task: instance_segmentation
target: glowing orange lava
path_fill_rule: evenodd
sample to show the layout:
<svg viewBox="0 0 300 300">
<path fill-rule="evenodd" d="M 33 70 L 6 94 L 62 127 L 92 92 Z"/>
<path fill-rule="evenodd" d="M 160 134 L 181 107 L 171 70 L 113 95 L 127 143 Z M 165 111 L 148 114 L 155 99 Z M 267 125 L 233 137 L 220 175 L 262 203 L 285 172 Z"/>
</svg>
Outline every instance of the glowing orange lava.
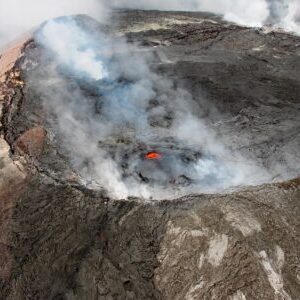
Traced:
<svg viewBox="0 0 300 300">
<path fill-rule="evenodd" d="M 150 152 L 146 154 L 145 157 L 147 159 L 152 160 L 156 160 L 161 158 L 163 156 L 159 153 L 155 152 Z"/>
</svg>

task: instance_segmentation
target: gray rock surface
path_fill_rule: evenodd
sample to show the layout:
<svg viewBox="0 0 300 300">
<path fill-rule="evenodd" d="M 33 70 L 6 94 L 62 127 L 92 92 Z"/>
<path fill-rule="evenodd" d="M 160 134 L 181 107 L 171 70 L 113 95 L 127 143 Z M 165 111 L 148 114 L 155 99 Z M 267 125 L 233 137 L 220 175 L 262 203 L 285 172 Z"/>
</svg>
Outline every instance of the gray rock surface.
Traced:
<svg viewBox="0 0 300 300">
<path fill-rule="evenodd" d="M 0 299 L 7 299 L 262 299 L 300 299 L 300 183 L 299 179 L 253 187 L 242 187 L 238 190 L 221 194 L 205 195 L 190 195 L 179 199 L 159 201 L 145 201 L 141 199 L 115 200 L 108 197 L 105 191 L 92 189 L 80 184 L 66 157 L 60 150 L 38 97 L 27 83 L 25 61 L 40 50 L 32 38 L 2 54 L 0 58 L 0 103 L 2 107 L 0 147 Z M 270 171 L 276 180 L 299 177 L 300 150 L 300 38 L 292 35 L 246 28 L 226 23 L 213 15 L 192 13 L 123 11 L 114 13 L 115 25 L 106 29 L 139 44 L 157 56 L 156 71 L 172 78 L 178 84 L 188 89 L 220 136 L 233 149 L 238 149 L 246 156 L 254 159 Z"/>
</svg>

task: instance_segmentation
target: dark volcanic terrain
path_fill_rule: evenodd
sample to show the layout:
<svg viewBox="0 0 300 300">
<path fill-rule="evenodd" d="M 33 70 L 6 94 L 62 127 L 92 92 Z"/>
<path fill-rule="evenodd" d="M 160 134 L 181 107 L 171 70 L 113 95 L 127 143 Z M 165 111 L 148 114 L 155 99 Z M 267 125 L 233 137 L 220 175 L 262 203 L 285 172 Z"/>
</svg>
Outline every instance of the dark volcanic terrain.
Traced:
<svg viewBox="0 0 300 300">
<path fill-rule="evenodd" d="M 53 127 L 52 115 L 45 110 L 39 94 L 33 87 L 29 74 L 35 68 L 43 69 L 34 58 L 44 52 L 33 36 L 12 46 L 0 55 L 0 259 L 0 299 L 172 299 L 289 300 L 300 300 L 300 67 L 300 38 L 291 34 L 271 31 L 267 28 L 259 29 L 247 28 L 228 23 L 211 14 L 146 11 L 116 11 L 113 16 L 113 26 L 101 26 L 83 15 L 75 17 L 76 22 L 126 38 L 131 43 L 137 43 L 141 52 L 150 53 L 155 59 L 151 66 L 156 73 L 173 80 L 176 86 L 185 88 L 197 103 L 201 115 L 215 132 L 218 139 L 232 151 L 237 151 L 244 157 L 255 162 L 268 173 L 268 183 L 257 186 L 244 185 L 231 190 L 214 194 L 191 194 L 178 199 L 148 201 L 133 197 L 126 200 L 112 199 L 104 188 L 96 188 L 83 182 L 71 165 L 68 156 L 62 149 L 62 141 Z"/>
</svg>

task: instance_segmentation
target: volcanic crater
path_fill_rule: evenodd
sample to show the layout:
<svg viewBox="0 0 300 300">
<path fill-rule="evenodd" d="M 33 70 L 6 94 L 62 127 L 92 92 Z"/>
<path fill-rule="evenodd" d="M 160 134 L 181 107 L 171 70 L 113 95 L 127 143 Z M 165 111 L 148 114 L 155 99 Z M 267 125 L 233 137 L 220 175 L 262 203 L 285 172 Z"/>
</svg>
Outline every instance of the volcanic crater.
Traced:
<svg viewBox="0 0 300 300">
<path fill-rule="evenodd" d="M 74 45 L 66 40 L 67 62 L 58 60 L 44 35 L 45 22 L 31 37 L 7 50 L 0 56 L 0 104 L 2 109 L 0 146 L 0 224 L 2 229 L 0 235 L 0 299 L 298 299 L 300 294 L 300 201 L 299 167 L 300 163 L 300 38 L 288 33 L 242 27 L 223 21 L 220 17 L 204 13 L 142 11 L 114 11 L 114 25 L 100 24 L 86 16 L 62 17 L 53 22 L 69 23 L 100 38 L 103 44 L 97 45 L 101 54 L 91 52 L 94 48 L 83 46 L 74 54 Z M 68 58 L 84 53 L 84 64 L 90 66 L 89 73 L 81 72 L 82 61 Z M 97 78 L 99 70 L 105 74 L 107 63 L 111 73 L 109 79 Z M 88 64 L 91 57 L 97 61 L 105 61 L 104 65 Z"/>
</svg>

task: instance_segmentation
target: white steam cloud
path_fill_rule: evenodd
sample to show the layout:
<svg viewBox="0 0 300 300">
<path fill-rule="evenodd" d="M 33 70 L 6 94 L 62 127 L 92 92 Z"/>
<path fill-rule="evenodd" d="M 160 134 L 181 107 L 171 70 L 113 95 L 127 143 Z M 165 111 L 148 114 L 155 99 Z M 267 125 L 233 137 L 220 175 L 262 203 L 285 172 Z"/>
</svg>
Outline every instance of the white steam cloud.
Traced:
<svg viewBox="0 0 300 300">
<path fill-rule="evenodd" d="M 44 41 L 46 46 L 53 51 L 55 51 L 58 55 L 57 57 L 58 61 L 67 65 L 72 66 L 75 72 L 81 72 L 96 80 L 100 80 L 107 76 L 106 71 L 101 60 L 97 60 L 96 53 L 92 48 L 88 48 L 83 51 L 81 50 L 86 47 L 88 41 L 90 45 L 91 41 L 88 36 L 82 31 L 79 31 L 76 27 L 61 23 L 60 24 L 53 21 L 50 21 L 44 28 L 44 33 L 45 37 L 47 37 Z"/>
<path fill-rule="evenodd" d="M 82 14 L 86 14 L 98 19 L 103 19 L 106 14 L 105 6 L 103 5 L 102 1 L 94 0 L 0 0 L 0 47 L 12 41 L 22 34 L 43 22 L 46 20 L 56 17 L 65 15 Z"/>
</svg>

